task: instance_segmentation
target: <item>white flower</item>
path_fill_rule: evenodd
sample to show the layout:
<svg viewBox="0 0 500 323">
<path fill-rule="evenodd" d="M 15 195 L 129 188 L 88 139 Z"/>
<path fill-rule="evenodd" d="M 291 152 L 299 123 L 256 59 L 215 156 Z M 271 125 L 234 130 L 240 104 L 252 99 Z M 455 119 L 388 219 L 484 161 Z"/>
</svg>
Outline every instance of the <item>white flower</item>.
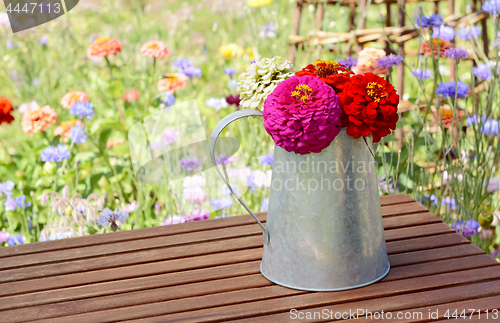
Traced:
<svg viewBox="0 0 500 323">
<path fill-rule="evenodd" d="M 9 18 L 6 12 L 0 12 L 0 25 L 2 25 L 6 28 L 10 28 L 10 23 Z"/>
<path fill-rule="evenodd" d="M 40 109 L 40 108 L 39 104 L 35 101 L 30 102 L 32 103 L 23 103 L 19 106 L 18 110 L 20 114 L 23 114 L 27 112 L 36 110 Z"/>
<path fill-rule="evenodd" d="M 197 203 L 201 203 L 201 201 L 204 201 L 207 197 L 207 195 L 203 188 L 199 186 L 194 186 L 196 187 L 189 187 L 184 189 L 183 191 L 183 195 L 184 199 L 197 202 Z"/>
<path fill-rule="evenodd" d="M 188 176 L 184 178 L 183 183 L 183 187 L 187 188 L 198 187 L 202 187 L 206 186 L 206 178 L 201 175 L 194 175 L 192 176 Z"/>
<path fill-rule="evenodd" d="M 290 62 L 278 56 L 271 58 L 263 58 L 259 61 L 250 65 L 245 72 L 239 76 L 239 83 L 237 84 L 240 89 L 240 96 L 241 100 L 240 105 L 243 109 L 256 109 L 262 111 L 263 109 L 264 102 L 267 97 L 281 81 L 293 76 L 292 70 L 293 66 Z"/>
</svg>

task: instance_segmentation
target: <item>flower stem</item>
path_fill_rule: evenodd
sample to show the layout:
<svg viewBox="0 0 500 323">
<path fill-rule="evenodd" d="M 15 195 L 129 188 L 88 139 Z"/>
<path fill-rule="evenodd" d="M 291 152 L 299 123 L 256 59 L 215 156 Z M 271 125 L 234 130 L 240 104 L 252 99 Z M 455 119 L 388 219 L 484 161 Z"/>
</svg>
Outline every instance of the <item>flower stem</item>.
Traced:
<svg viewBox="0 0 500 323">
<path fill-rule="evenodd" d="M 110 72 L 110 78 L 113 79 L 113 75 L 112 66 L 108 58 L 108 57 L 105 56 L 105 59 Z"/>
<path fill-rule="evenodd" d="M 154 80 L 154 76 L 156 67 L 156 58 L 153 58 L 153 67 L 150 80 L 148 86 L 148 91 L 147 102 L 145 108 L 146 109 L 148 109 L 150 104 L 151 94 L 151 90 L 152 84 Z"/>
</svg>

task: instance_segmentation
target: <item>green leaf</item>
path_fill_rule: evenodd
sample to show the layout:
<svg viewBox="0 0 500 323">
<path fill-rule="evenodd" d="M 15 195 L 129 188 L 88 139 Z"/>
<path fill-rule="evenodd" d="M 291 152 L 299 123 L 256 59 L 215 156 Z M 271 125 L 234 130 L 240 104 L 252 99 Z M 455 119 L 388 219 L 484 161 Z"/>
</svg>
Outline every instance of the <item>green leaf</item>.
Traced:
<svg viewBox="0 0 500 323">
<path fill-rule="evenodd" d="M 115 80 L 108 86 L 108 90 L 109 92 L 115 99 L 120 97 L 123 94 L 124 90 L 124 83 L 119 80 Z"/>
</svg>

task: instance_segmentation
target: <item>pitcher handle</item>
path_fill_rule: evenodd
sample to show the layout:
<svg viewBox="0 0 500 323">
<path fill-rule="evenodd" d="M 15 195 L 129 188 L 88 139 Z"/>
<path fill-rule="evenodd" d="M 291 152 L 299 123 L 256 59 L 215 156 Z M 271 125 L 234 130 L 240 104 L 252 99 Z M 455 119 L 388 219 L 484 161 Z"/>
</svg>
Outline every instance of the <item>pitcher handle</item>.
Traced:
<svg viewBox="0 0 500 323">
<path fill-rule="evenodd" d="M 248 109 L 233 112 L 221 120 L 216 126 L 211 134 L 209 144 L 209 151 L 211 160 L 217 172 L 227 186 L 231 193 L 236 197 L 238 201 L 250 214 L 253 218 L 257 221 L 261 228 L 264 236 L 264 242 L 269 243 L 270 239 L 269 234 L 265 227 L 259 220 L 256 216 L 250 209 L 234 192 L 232 188 L 229 184 L 227 179 L 222 174 L 217 165 L 214 154 L 215 152 L 215 146 L 218 138 L 221 132 L 232 122 L 244 117 L 253 116 L 262 116 L 262 112 L 256 110 Z"/>
</svg>

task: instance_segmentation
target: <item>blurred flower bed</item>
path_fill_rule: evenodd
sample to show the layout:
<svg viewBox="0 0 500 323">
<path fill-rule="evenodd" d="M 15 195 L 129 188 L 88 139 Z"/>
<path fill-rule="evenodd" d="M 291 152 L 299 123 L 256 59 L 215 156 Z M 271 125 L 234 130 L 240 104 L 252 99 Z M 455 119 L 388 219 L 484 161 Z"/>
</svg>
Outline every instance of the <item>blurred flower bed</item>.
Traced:
<svg viewBox="0 0 500 323">
<path fill-rule="evenodd" d="M 3 7 L 0 12 L 0 60 L 0 244 L 9 245 L 66 238 L 103 232 L 172 224 L 238 215 L 246 212 L 227 191 L 211 192 L 209 179 L 199 174 L 205 164 L 201 156 L 187 156 L 178 161 L 184 178 L 178 188 L 162 183 L 148 183 L 138 180 L 130 150 L 129 132 L 139 121 L 194 99 L 207 138 L 219 120 L 233 111 L 246 108 L 262 109 L 265 98 L 286 75 L 316 75 L 332 61 L 339 61 L 346 73 L 373 73 L 385 77 L 395 85 L 395 66 L 404 65 L 407 71 L 403 99 L 418 107 L 400 115 L 397 127 L 404 131 L 401 145 L 392 134 L 382 138 L 377 157 L 379 164 L 380 194 L 406 192 L 438 214 L 444 221 L 496 258 L 500 241 L 498 155 L 499 100 L 498 91 L 498 2 L 488 0 L 482 8 L 489 13 L 490 58 L 485 56 L 480 38 L 482 29 L 472 25 L 457 29 L 447 25 L 439 15 L 430 14 L 434 6 L 409 4 L 405 10 L 422 35 L 406 45 L 421 55 L 403 59 L 385 48 L 383 43 L 375 43 L 350 56 L 312 45 L 299 48 L 292 70 L 286 61 L 270 63 L 262 58 L 288 55 L 287 37 L 291 32 L 294 3 L 287 0 L 208 0 L 187 2 L 142 0 L 98 2 L 83 1 L 68 14 L 50 23 L 13 35 Z M 220 153 L 218 163 L 227 166 L 228 175 L 238 181 L 238 191 L 254 211 L 267 211 L 274 142 L 267 134 L 260 119 L 254 118 L 229 127 L 224 134 L 238 139 L 246 167 L 234 168 L 237 161 Z M 348 7 L 325 11 L 323 30 L 343 32 L 348 24 Z M 181 141 L 183 134 L 174 127 L 164 129 L 157 141 L 151 140 L 151 150 L 159 152 Z M 316 29 L 314 6 L 305 6 L 302 26 Z M 367 16 L 369 26 L 381 27 L 378 7 L 372 5 Z M 328 76 L 321 79 L 338 90 L 343 88 L 342 79 Z M 459 12 L 471 11 L 467 1 L 456 5 Z M 450 78 L 450 61 L 456 66 L 455 78 Z M 306 65 L 318 59 L 327 63 L 313 67 Z M 261 62 L 266 67 L 259 70 L 253 62 Z M 364 133 L 362 126 L 350 130 Z M 248 86 L 258 79 L 259 87 Z"/>
</svg>

